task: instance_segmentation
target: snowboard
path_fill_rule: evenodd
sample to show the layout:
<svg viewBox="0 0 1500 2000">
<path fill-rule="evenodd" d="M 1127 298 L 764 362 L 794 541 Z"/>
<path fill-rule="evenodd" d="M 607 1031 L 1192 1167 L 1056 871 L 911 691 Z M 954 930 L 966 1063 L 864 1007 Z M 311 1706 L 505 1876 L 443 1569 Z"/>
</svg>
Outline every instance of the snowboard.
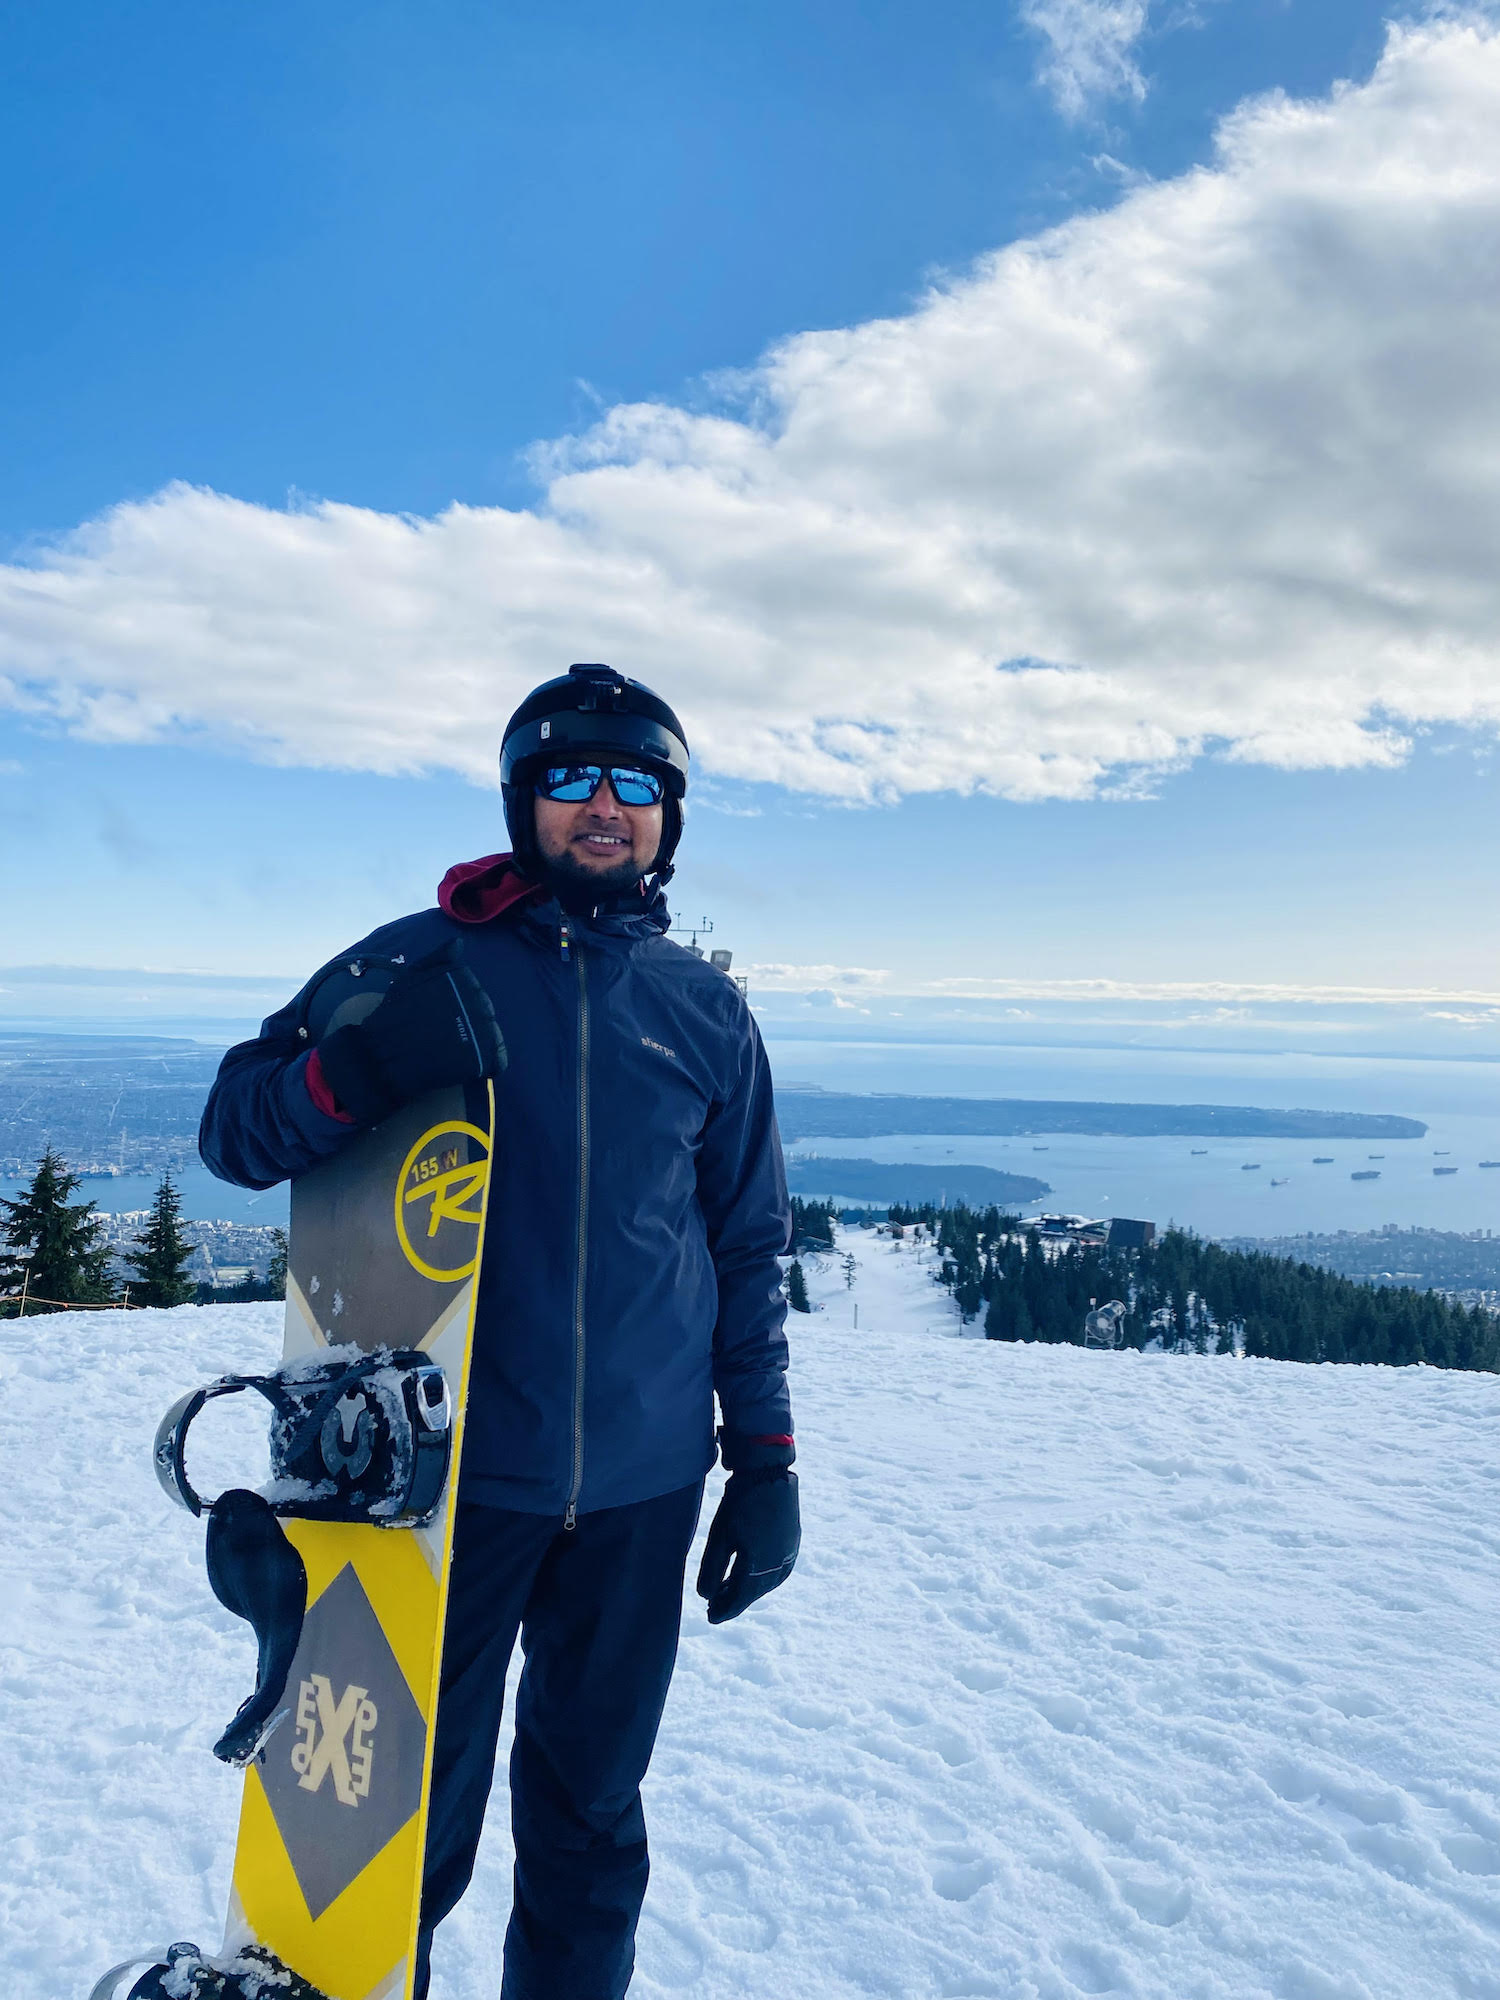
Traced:
<svg viewBox="0 0 1500 2000">
<path fill-rule="evenodd" d="M 269 1993 L 283 1967 L 328 2000 L 410 2000 L 418 1923 L 449 1562 L 494 1129 L 492 1086 L 483 1082 L 432 1094 L 399 1111 L 292 1185 L 283 1365 L 309 1361 L 329 1349 L 415 1349 L 441 1365 L 453 1401 L 452 1457 L 444 1495 L 426 1526 L 403 1527 L 285 1518 L 281 1524 L 306 1566 L 308 1603 L 281 1705 L 285 1712 L 245 1774 L 221 1967 L 243 1977 L 270 1963 Z"/>
</svg>

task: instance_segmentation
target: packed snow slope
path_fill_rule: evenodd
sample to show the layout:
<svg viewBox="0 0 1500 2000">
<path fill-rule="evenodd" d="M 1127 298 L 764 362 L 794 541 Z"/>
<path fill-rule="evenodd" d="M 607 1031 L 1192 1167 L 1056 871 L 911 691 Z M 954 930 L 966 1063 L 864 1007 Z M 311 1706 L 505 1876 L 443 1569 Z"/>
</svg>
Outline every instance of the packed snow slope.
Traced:
<svg viewBox="0 0 1500 2000">
<path fill-rule="evenodd" d="M 962 1336 L 920 1256 L 854 1231 L 855 1287 L 831 1258 L 811 1278 L 820 1311 L 792 1321 L 806 1533 L 795 1578 L 738 1622 L 713 1631 L 690 1596 L 679 1671 L 646 1797 L 656 1856 L 634 1992 L 648 2000 L 838 2000 L 1127 1994 L 1199 2000 L 1403 2000 L 1432 1995 L 1500 1998 L 1499 1380 L 1477 1376 L 1000 1346 Z M 227 1367 L 269 1363 L 278 1346 L 275 1309 L 247 1307 L 61 1317 L 0 1326 L 4 1503 L 0 1788 L 6 1837 L 0 1906 L 2 2000 L 80 2000 L 94 1974 L 131 1948 L 181 1937 L 213 1943 L 224 1905 L 239 1784 L 207 1748 L 252 1681 L 250 1637 L 212 1601 L 201 1567 L 202 1528 L 162 1499 L 147 1463 L 153 1422 L 177 1390 Z M 472 1894 L 439 1940 L 438 2000 L 494 2000 L 507 1896 L 507 1828 L 496 1810 Z M 217 1445 L 225 1469 L 245 1449 L 221 1403 Z"/>
</svg>

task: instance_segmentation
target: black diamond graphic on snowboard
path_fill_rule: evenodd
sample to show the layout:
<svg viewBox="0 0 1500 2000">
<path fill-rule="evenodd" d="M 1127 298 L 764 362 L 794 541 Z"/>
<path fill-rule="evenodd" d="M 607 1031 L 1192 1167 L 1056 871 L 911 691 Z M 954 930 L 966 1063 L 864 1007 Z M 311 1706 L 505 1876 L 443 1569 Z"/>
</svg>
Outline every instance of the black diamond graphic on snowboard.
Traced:
<svg viewBox="0 0 1500 2000">
<path fill-rule="evenodd" d="M 353 1566 L 347 1564 L 308 1612 L 287 1683 L 286 1700 L 292 1713 L 270 1736 L 260 1774 L 272 1812 L 312 1918 L 317 1919 L 418 1809 L 426 1738 L 424 1722 Z"/>
</svg>

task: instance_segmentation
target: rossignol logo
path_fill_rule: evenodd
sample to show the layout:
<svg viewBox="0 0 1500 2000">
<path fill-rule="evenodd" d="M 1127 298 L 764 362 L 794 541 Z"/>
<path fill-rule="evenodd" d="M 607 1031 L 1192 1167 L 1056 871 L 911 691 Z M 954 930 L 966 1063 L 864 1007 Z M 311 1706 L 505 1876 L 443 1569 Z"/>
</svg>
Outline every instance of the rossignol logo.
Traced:
<svg viewBox="0 0 1500 2000">
<path fill-rule="evenodd" d="M 395 1223 L 398 1240 L 409 1263 L 424 1276 L 437 1282 L 454 1282 L 471 1274 L 477 1263 L 484 1190 L 488 1172 L 488 1134 L 468 1122 L 454 1121 L 430 1128 L 407 1152 L 395 1190 Z"/>
<path fill-rule="evenodd" d="M 302 1789 L 316 1793 L 330 1776 L 339 1803 L 353 1808 L 370 1793 L 373 1756 L 372 1741 L 379 1715 L 365 1688 L 351 1683 L 335 1703 L 332 1685 L 326 1677 L 316 1673 L 301 1681 L 296 1714 L 297 1737 L 291 1749 L 291 1763 Z"/>
<path fill-rule="evenodd" d="M 677 1061 L 677 1051 L 643 1034 L 641 1040 L 642 1045 L 656 1053 L 673 1061 Z"/>
</svg>

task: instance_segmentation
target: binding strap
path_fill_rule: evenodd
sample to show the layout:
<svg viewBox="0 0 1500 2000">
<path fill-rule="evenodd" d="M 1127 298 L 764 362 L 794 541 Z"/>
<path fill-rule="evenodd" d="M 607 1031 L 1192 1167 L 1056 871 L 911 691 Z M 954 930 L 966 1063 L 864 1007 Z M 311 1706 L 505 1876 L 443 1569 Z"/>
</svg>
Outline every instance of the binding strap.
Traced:
<svg viewBox="0 0 1500 2000">
<path fill-rule="evenodd" d="M 260 1393 L 282 1419 L 296 1423 L 287 1447 L 287 1456 L 295 1456 L 310 1437 L 317 1435 L 330 1412 L 349 1389 L 390 1365 L 391 1356 L 381 1351 L 363 1357 L 332 1377 L 308 1409 L 291 1395 L 280 1375 L 227 1375 L 178 1399 L 161 1419 L 154 1442 L 153 1462 L 160 1485 L 169 1496 L 200 1517 L 208 1506 L 188 1479 L 184 1462 L 189 1428 L 209 1400 L 248 1389 Z"/>
<path fill-rule="evenodd" d="M 146 1967 L 125 2000 L 270 2000 L 326 2000 L 326 1996 L 263 1947 L 248 1946 L 231 1955 L 215 1959 L 205 1956 L 194 1944 L 174 1943 L 153 1960 L 138 1956 L 114 1966 L 93 1988 L 88 2000 L 114 2000 L 119 1979 L 138 1966 Z"/>
<path fill-rule="evenodd" d="M 307 1599 L 306 1567 L 265 1498 L 248 1489 L 228 1489 L 216 1499 L 209 1513 L 206 1542 L 207 1573 L 214 1593 L 224 1607 L 253 1626 L 258 1646 L 257 1685 L 214 1746 L 215 1756 L 240 1769 L 257 1760 L 269 1735 L 289 1711 L 279 1706 L 301 1634 Z"/>
<path fill-rule="evenodd" d="M 199 1517 L 208 1505 L 187 1477 L 186 1450 L 190 1427 L 209 1400 L 250 1389 L 272 1406 L 270 1450 L 274 1506 L 281 1515 L 398 1527 L 419 1526 L 431 1518 L 441 1500 L 450 1465 L 453 1439 L 453 1402 L 441 1367 L 419 1351 L 380 1348 L 349 1361 L 302 1362 L 268 1375 L 229 1374 L 176 1400 L 159 1424 L 153 1446 L 153 1465 L 164 1492 Z"/>
<path fill-rule="evenodd" d="M 119 1982 L 124 1975 L 138 1967 L 149 1967 L 154 1971 L 161 1970 L 168 1961 L 167 1953 L 192 1948 L 172 1945 L 163 1954 L 143 1953 L 112 1966 L 90 1989 L 88 2000 L 115 2000 Z"/>
</svg>

